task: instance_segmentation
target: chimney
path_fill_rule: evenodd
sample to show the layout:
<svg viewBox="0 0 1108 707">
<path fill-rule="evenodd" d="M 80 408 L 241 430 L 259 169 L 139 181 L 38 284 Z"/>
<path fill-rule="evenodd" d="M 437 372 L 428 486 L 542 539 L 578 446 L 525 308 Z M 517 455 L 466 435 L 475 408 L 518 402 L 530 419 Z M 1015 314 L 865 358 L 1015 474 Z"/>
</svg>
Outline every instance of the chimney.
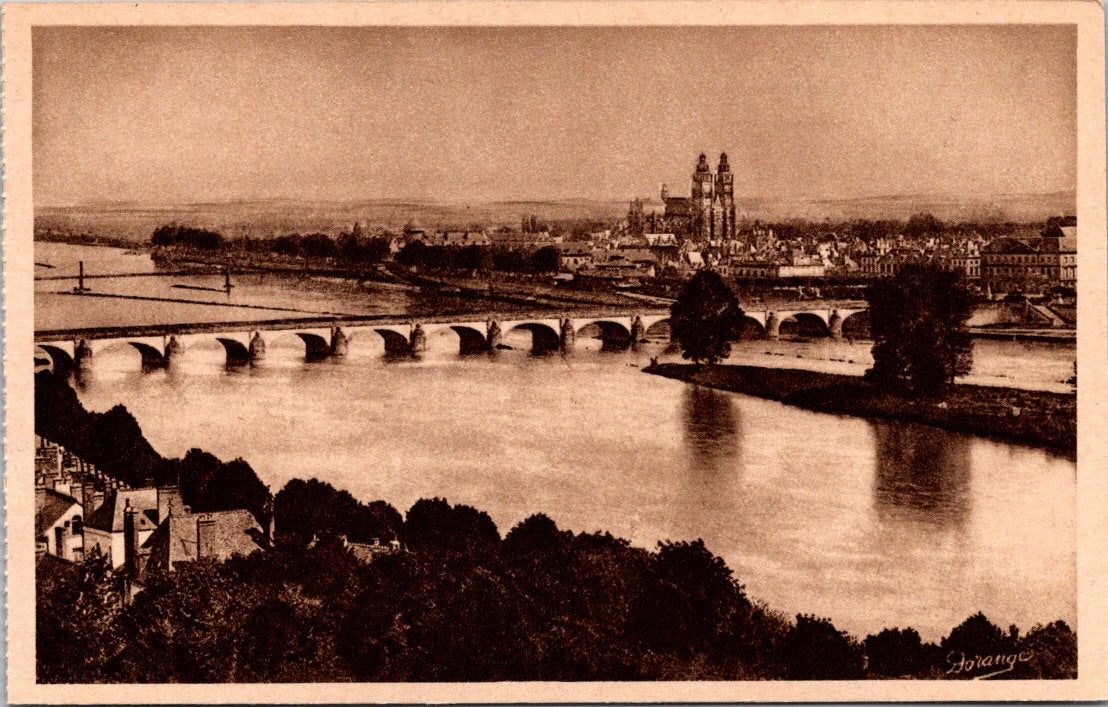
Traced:
<svg viewBox="0 0 1108 707">
<path fill-rule="evenodd" d="M 271 497 L 266 500 L 264 507 L 264 511 L 267 517 L 265 536 L 267 546 L 271 548 L 274 546 L 275 530 L 275 508 L 273 499 Z"/>
<path fill-rule="evenodd" d="M 63 526 L 55 527 L 55 554 L 63 559 L 70 560 L 69 552 L 70 523 L 66 521 Z"/>
<path fill-rule="evenodd" d="M 138 510 L 131 506 L 130 499 L 125 499 L 125 507 L 123 512 L 124 520 L 124 566 L 125 572 L 131 575 L 137 572 L 139 543 Z"/>
<path fill-rule="evenodd" d="M 157 486 L 157 501 L 158 523 L 164 523 L 166 519 L 172 516 L 181 515 L 183 509 L 183 505 L 178 486 L 174 485 Z"/>
<path fill-rule="evenodd" d="M 46 500 L 46 487 L 42 480 L 37 480 L 35 486 L 35 494 L 36 512 L 41 511 L 45 504 Z"/>
<path fill-rule="evenodd" d="M 71 485 L 70 494 L 78 503 L 84 507 L 85 499 L 85 484 L 75 483 Z"/>
<path fill-rule="evenodd" d="M 216 519 L 211 513 L 204 513 L 197 516 L 197 559 L 202 559 L 216 556 Z"/>
</svg>

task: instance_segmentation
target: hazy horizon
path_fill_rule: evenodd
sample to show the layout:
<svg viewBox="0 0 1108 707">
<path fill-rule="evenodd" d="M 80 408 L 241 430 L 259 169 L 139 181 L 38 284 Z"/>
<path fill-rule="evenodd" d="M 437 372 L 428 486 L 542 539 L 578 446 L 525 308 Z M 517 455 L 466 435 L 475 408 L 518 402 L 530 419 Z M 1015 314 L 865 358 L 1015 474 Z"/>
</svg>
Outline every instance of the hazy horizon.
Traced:
<svg viewBox="0 0 1108 707">
<path fill-rule="evenodd" d="M 292 196 L 272 196 L 253 198 L 231 198 L 219 200 L 169 201 L 124 199 L 118 200 L 90 200 L 79 202 L 44 204 L 35 204 L 36 209 L 57 209 L 122 206 L 131 205 L 142 208 L 218 205 L 230 205 L 239 203 L 290 202 L 309 204 L 328 204 L 355 205 L 361 203 L 386 203 L 390 202 L 460 206 L 467 204 L 552 204 L 578 202 L 591 203 L 623 203 L 638 197 L 645 203 L 663 206 L 659 196 L 631 195 L 627 197 L 606 197 L 571 196 L 558 198 L 531 197 L 476 199 L 448 199 L 397 197 L 355 198 L 341 199 L 296 197 Z M 1043 197 L 1063 195 L 1077 197 L 1074 189 L 1042 192 L 966 193 L 867 194 L 840 198 L 799 195 L 790 197 L 780 197 L 761 195 L 744 195 L 738 198 L 746 202 L 791 201 L 797 202 L 812 201 L 841 202 L 924 198 L 956 200 L 965 203 L 1009 197 Z"/>
<path fill-rule="evenodd" d="M 720 151 L 729 152 L 738 200 L 838 200 L 928 196 L 980 198 L 1068 193 L 1076 187 L 1076 32 L 1072 26 L 652 27 L 629 28 L 165 27 L 38 27 L 34 29 L 33 147 L 35 204 L 43 208 L 120 203 L 159 205 L 287 200 L 344 203 L 390 200 L 451 204 L 654 198 L 663 182 L 675 196 L 685 194 L 697 154 L 705 151 L 714 167 Z"/>
</svg>

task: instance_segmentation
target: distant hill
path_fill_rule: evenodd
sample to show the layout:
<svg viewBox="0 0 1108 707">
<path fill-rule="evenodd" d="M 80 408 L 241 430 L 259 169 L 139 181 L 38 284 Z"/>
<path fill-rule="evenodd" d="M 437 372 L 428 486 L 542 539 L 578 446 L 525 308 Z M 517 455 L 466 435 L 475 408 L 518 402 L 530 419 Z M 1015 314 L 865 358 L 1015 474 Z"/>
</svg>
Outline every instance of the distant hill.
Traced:
<svg viewBox="0 0 1108 707">
<path fill-rule="evenodd" d="M 173 222 L 216 229 L 230 236 L 248 235 L 262 237 L 294 232 L 339 233 L 358 221 L 399 230 L 412 221 L 428 228 L 463 228 L 471 226 L 518 225 L 523 214 L 533 214 L 548 222 L 616 219 L 627 213 L 627 201 L 571 199 L 563 200 L 508 201 L 477 203 L 441 203 L 406 200 L 371 200 L 355 202 L 269 200 L 159 205 L 128 203 L 112 203 L 36 208 L 35 228 L 55 228 L 143 242 L 158 225 Z M 742 217 L 767 221 L 788 220 L 906 219 L 912 214 L 927 211 L 946 221 L 999 221 L 1038 222 L 1054 215 L 1075 213 L 1075 196 L 1072 191 L 1046 194 L 1010 194 L 979 196 L 908 195 L 845 199 L 747 198 L 738 202 Z M 656 200 L 645 201 L 646 211 L 661 210 L 662 205 Z"/>
</svg>

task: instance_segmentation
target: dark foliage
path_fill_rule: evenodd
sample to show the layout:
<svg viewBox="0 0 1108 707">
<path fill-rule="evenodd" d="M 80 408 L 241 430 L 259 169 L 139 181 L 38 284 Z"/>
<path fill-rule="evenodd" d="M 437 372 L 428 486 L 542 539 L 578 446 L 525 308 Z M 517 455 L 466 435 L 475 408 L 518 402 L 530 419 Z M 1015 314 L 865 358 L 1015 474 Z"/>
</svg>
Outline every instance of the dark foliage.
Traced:
<svg viewBox="0 0 1108 707">
<path fill-rule="evenodd" d="M 1021 658 L 1026 657 L 1026 661 L 1021 660 L 1012 676 L 1027 679 L 1077 679 L 1077 636 L 1064 621 L 1056 621 L 1045 626 L 1035 626 L 1021 640 L 1018 647 Z"/>
<path fill-rule="evenodd" d="M 495 271 L 525 274 L 543 274 L 556 272 L 558 268 L 559 254 L 556 248 L 549 246 L 533 249 L 519 249 L 500 246 L 474 245 L 462 245 L 430 246 L 420 241 L 411 241 L 396 254 L 396 261 L 402 265 L 432 272 L 447 273 L 462 273 Z"/>
<path fill-rule="evenodd" d="M 856 679 L 863 678 L 863 652 L 854 640 L 834 627 L 829 620 L 807 615 L 798 615 L 796 621 L 785 640 L 782 652 L 782 658 L 786 666 L 787 678 L 794 680 Z"/>
<path fill-rule="evenodd" d="M 135 487 L 166 483 L 179 483 L 183 501 L 197 511 L 215 511 L 246 507 L 263 525 L 267 520 L 266 506 L 270 492 L 246 462 L 240 459 L 224 463 L 212 455 L 196 449 L 190 450 L 183 459 L 165 459 L 151 447 L 134 418 L 123 406 L 116 406 L 104 413 L 89 413 L 79 401 L 75 391 L 64 379 L 45 369 L 35 375 L 35 432 L 61 445 L 96 466 L 109 476 Z"/>
<path fill-rule="evenodd" d="M 481 556 L 490 556 L 500 542 L 500 535 L 495 525 L 487 513 L 462 504 L 451 505 L 443 499 L 420 499 L 408 511 L 402 529 L 402 537 L 406 546 L 414 550 L 459 553 Z"/>
<path fill-rule="evenodd" d="M 875 635 L 867 636 L 863 644 L 868 660 L 867 668 L 870 673 L 880 676 L 895 678 L 915 675 L 937 664 L 935 647 L 930 644 L 924 645 L 918 632 L 911 628 L 905 629 L 885 629 Z"/>
<path fill-rule="evenodd" d="M 218 250 L 223 248 L 226 242 L 222 234 L 214 231 L 173 224 L 166 224 L 155 229 L 151 237 L 151 244 L 157 246 L 178 246 L 208 250 Z"/>
<path fill-rule="evenodd" d="M 462 507 L 434 500 L 417 502 L 408 518 L 437 518 L 434 545 L 383 556 L 365 565 L 339 542 L 322 541 L 309 548 L 289 543 L 222 563 L 207 561 L 182 564 L 173 573 L 153 575 L 131 606 L 122 607 L 115 579 L 102 560 L 93 557 L 76 572 L 38 577 L 39 679 L 44 682 L 237 682 L 762 679 L 847 679 L 890 676 L 945 677 L 942 654 L 911 630 L 888 630 L 867 638 L 864 648 L 825 619 L 798 615 L 795 625 L 747 599 L 721 559 L 712 555 L 701 542 L 662 544 L 652 553 L 609 535 L 562 532 L 546 515 L 531 516 L 500 540 Z M 1022 657 L 1005 677 L 1072 678 L 1076 669 L 1076 637 L 1063 622 L 1035 628 L 1021 641 L 975 615 L 943 640 L 944 650 L 1011 651 Z M 474 553 L 474 535 L 481 536 L 487 553 Z"/>
<path fill-rule="evenodd" d="M 998 626 L 991 623 L 983 613 L 978 612 L 953 629 L 950 634 L 939 643 L 949 665 L 957 664 L 962 658 L 971 659 L 978 656 L 986 656 L 1008 655 L 1016 652 L 1018 636 L 1014 626 L 1008 635 Z M 972 671 L 963 671 L 953 677 L 969 678 L 974 676 Z"/>
<path fill-rule="evenodd" d="M 165 462 L 147 442 L 133 416 L 123 407 L 118 405 L 103 413 L 91 413 L 85 410 L 73 388 L 61 377 L 46 369 L 35 374 L 35 432 L 69 449 L 111 476 L 134 486 L 141 486 L 153 479 Z"/>
<path fill-rule="evenodd" d="M 953 383 L 955 377 L 967 374 L 972 366 L 972 344 L 966 323 L 972 312 L 972 299 L 960 273 L 947 271 L 932 265 L 911 265 L 903 268 L 895 277 L 878 280 L 867 289 L 866 297 L 869 307 L 871 332 L 874 340 L 873 351 L 874 365 L 867 373 L 869 379 L 880 384 L 908 388 L 921 393 L 936 393 L 946 384 Z"/>
<path fill-rule="evenodd" d="M 251 467 L 242 458 L 224 463 L 211 454 L 195 448 L 188 451 L 183 459 L 166 461 L 159 483 L 176 481 L 179 485 L 183 502 L 198 511 L 214 511 L 244 508 L 250 510 L 263 526 L 268 520 L 266 507 L 270 497 L 269 490 L 259 479 Z"/>
<path fill-rule="evenodd" d="M 743 329 L 743 311 L 735 295 L 715 271 L 704 270 L 695 274 L 682 288 L 671 308 L 671 318 L 670 322 L 672 337 L 680 344 L 683 357 L 698 362 L 716 363 L 730 355 L 732 341 L 740 337 Z"/>
<path fill-rule="evenodd" d="M 335 489 L 331 484 L 313 479 L 308 480 L 292 479 L 275 495 L 276 530 L 283 541 L 304 545 L 314 537 L 345 536 L 350 540 L 358 542 L 372 542 L 375 538 L 385 542 L 398 538 L 403 519 L 396 509 L 381 500 L 367 505 L 357 501 L 348 491 Z"/>
</svg>

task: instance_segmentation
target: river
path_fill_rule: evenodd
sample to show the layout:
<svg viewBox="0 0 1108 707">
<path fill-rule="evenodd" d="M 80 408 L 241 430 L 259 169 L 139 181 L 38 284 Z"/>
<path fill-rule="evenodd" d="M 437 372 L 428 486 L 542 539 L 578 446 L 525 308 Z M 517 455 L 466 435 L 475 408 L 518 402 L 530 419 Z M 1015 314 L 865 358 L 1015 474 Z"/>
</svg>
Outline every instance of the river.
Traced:
<svg viewBox="0 0 1108 707">
<path fill-rule="evenodd" d="M 137 353 L 125 343 L 98 353 L 92 374 L 78 390 L 87 407 L 101 411 L 121 402 L 133 413 L 157 451 L 173 457 L 198 446 L 225 458 L 245 457 L 274 492 L 293 477 L 320 477 L 364 500 L 385 499 L 403 512 L 418 498 L 439 496 L 488 511 L 503 533 L 533 512 L 544 511 L 562 527 L 577 531 L 606 530 L 647 548 L 659 541 L 700 538 L 734 570 L 750 595 L 787 614 L 814 613 L 857 635 L 909 624 L 934 641 L 978 609 L 1002 626 L 1076 619 L 1075 463 L 1039 450 L 926 427 L 815 413 L 756 398 L 706 389 L 641 373 L 650 356 L 670 357 L 659 343 L 640 352 L 602 353 L 596 340 L 580 339 L 572 356 L 535 357 L 526 352 L 526 334 L 516 332 L 507 339 L 519 349 L 465 358 L 440 345 L 418 360 L 386 360 L 379 339 L 355 337 L 346 360 L 306 364 L 301 342 L 290 334 L 271 338 L 267 360 L 255 367 L 229 370 L 216 340 L 186 350 L 175 370 L 141 373 Z M 1072 357 L 1072 349 L 1032 349 L 989 341 L 994 356 L 1045 368 L 1044 381 Z M 736 356 L 797 361 L 796 354 L 815 356 L 821 343 L 742 343 Z M 827 349 L 826 363 L 838 365 L 839 349 Z M 300 302 L 292 289 L 283 302 Z"/>
</svg>

